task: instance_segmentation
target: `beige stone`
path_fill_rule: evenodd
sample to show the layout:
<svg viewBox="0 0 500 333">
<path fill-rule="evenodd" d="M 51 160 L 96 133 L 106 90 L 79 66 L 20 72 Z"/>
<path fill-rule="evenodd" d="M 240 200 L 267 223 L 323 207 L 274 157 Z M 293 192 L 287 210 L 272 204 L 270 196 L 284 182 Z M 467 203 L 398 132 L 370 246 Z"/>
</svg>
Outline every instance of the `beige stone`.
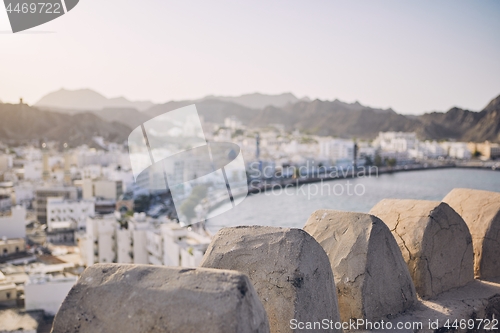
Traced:
<svg viewBox="0 0 500 333">
<path fill-rule="evenodd" d="M 55 318 L 52 333 L 103 333 L 118 332 L 122 333 L 155 332 L 195 333 L 202 332 L 218 333 L 223 332 L 269 332 L 269 328 L 266 313 L 254 289 L 246 276 L 238 272 L 223 270 L 199 269 L 185 269 L 143 265 L 97 264 L 86 269 L 63 303 Z"/>
<path fill-rule="evenodd" d="M 464 285 L 473 280 L 473 262 L 472 239 L 469 231 L 464 221 L 451 207 L 444 203 L 434 201 L 385 199 L 379 202 L 370 212 L 386 223 L 397 241 L 412 276 L 418 295 L 423 298 L 431 298 L 447 290 Z"/>
<path fill-rule="evenodd" d="M 396 328 L 399 323 L 409 324 L 412 329 L 402 330 L 385 330 L 387 331 L 376 330 L 368 331 L 363 333 L 371 332 L 376 333 L 384 332 L 411 333 L 430 333 L 443 332 L 470 333 L 474 332 L 491 333 L 498 333 L 500 324 L 491 323 L 493 318 L 497 320 L 500 316 L 500 284 L 488 281 L 475 280 L 467 285 L 444 292 L 432 300 L 422 300 L 414 309 L 403 314 L 391 320 L 392 327 Z M 449 328 L 455 323 L 458 324 L 458 329 Z M 429 328 L 429 322 L 434 324 Z M 485 329 L 486 323 L 490 329 Z M 358 331 L 351 331 L 354 333 L 362 333 Z M 415 325 L 422 324 L 421 328 Z"/>
<path fill-rule="evenodd" d="M 248 275 L 260 298 L 266 310 L 269 320 L 271 332 L 292 332 L 290 322 L 293 318 L 300 322 L 312 322 L 326 320 L 335 322 L 339 321 L 337 298 L 333 276 L 326 253 L 320 245 L 308 234 L 304 230 L 294 229 L 253 226 L 247 227 L 224 228 L 217 233 L 209 247 L 200 266 L 205 267 L 238 270 Z M 328 329 L 323 332 L 338 332 L 334 329 Z"/>
<path fill-rule="evenodd" d="M 486 279 L 490 279 L 496 277 L 500 277 L 500 193 L 485 191 L 459 188 L 453 190 L 447 194 L 443 201 L 449 204 L 464 220 L 468 226 L 472 236 L 474 252 L 474 273 L 477 278 Z"/>
<path fill-rule="evenodd" d="M 378 218 L 368 214 L 327 210 L 318 210 L 312 214 L 305 225 L 304 230 L 313 236 L 324 248 L 329 258 L 338 292 L 339 309 L 342 321 L 347 321 L 351 318 L 375 321 L 384 319 L 405 311 L 412 307 L 417 301 L 416 292 L 407 267 L 395 239 L 386 225 Z"/>
</svg>

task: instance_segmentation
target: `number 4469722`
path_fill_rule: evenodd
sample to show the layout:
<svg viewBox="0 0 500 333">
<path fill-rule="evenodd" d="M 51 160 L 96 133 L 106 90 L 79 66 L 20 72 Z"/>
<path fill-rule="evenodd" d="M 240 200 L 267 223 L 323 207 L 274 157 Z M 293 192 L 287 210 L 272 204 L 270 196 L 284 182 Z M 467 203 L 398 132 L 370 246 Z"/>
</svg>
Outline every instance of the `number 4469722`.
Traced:
<svg viewBox="0 0 500 333">
<path fill-rule="evenodd" d="M 497 331 L 499 328 L 499 323 L 498 319 L 493 318 L 492 320 L 488 319 L 471 319 L 467 320 L 463 319 L 458 321 L 457 319 L 453 321 L 449 319 L 445 322 L 444 327 L 448 329 L 472 329 L 493 330 Z"/>
<path fill-rule="evenodd" d="M 17 3 L 13 8 L 12 3 L 9 3 L 6 9 L 8 13 L 16 12 L 17 13 L 34 13 L 57 14 L 61 14 L 61 3 L 21 3 Z"/>
</svg>

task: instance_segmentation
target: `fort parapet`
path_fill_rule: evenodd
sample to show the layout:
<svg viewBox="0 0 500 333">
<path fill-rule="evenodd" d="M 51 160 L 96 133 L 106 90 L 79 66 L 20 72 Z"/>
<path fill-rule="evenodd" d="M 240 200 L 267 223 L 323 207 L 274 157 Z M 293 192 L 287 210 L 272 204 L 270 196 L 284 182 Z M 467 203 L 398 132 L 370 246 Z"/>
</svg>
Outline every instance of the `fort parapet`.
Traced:
<svg viewBox="0 0 500 333">
<path fill-rule="evenodd" d="M 202 268 L 188 269 L 153 266 L 111 264 L 90 266 L 83 274 L 68 295 L 55 318 L 52 332 L 121 332 L 302 332 L 309 331 L 350 332 L 352 327 L 343 325 L 352 319 L 391 324 L 393 332 L 484 332 L 484 321 L 479 328 L 480 320 L 500 318 L 500 193 L 455 188 L 440 202 L 409 200 L 383 200 L 368 214 L 322 210 L 312 213 L 303 230 L 298 229 L 263 227 L 224 228 L 215 236 L 202 261 Z M 365 325 L 355 332 L 382 332 Z M 333 326 L 310 326 L 327 322 Z M 400 322 L 412 326 L 396 328 Z"/>
<path fill-rule="evenodd" d="M 450 289 L 462 286 L 473 280 L 473 260 L 472 239 L 468 227 L 460 216 L 446 203 L 422 200 L 408 200 L 384 199 L 373 207 L 370 212 L 384 221 L 394 235 L 408 267 L 419 296 L 426 299 L 434 297 L 441 293 Z"/>
<path fill-rule="evenodd" d="M 472 236 L 474 249 L 474 272 L 476 278 L 487 279 L 498 277 L 500 274 L 500 193 L 485 191 L 466 189 L 454 189 L 442 200 L 449 204 L 466 222 Z"/>
</svg>

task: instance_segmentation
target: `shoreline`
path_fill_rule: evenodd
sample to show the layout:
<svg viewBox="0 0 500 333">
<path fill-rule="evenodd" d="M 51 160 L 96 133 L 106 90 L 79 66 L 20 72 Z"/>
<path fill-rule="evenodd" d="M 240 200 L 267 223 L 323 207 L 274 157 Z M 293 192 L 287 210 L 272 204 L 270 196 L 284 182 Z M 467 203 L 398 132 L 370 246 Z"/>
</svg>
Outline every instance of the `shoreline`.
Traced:
<svg viewBox="0 0 500 333">
<path fill-rule="evenodd" d="M 479 170 L 500 171 L 500 162 L 475 162 L 450 163 L 438 165 L 434 165 L 426 163 L 392 167 L 385 167 L 377 168 L 377 172 L 373 173 L 372 172 L 364 173 L 364 176 L 368 176 L 386 174 L 390 174 L 400 172 L 421 171 L 443 169 L 470 169 Z M 255 186 L 249 185 L 248 195 L 253 195 L 271 190 L 275 187 L 289 186 L 292 187 L 325 181 L 331 181 L 345 179 L 359 178 L 355 170 L 350 170 L 345 173 L 341 172 L 335 177 L 316 177 L 286 178 L 273 180 L 269 183 L 260 184 Z"/>
</svg>

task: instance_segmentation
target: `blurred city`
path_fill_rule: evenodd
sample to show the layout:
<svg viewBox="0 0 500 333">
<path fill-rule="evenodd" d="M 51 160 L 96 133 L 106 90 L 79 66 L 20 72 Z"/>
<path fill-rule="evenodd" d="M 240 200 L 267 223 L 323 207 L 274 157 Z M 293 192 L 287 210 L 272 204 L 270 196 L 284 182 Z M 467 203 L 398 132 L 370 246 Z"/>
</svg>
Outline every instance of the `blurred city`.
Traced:
<svg viewBox="0 0 500 333">
<path fill-rule="evenodd" d="M 122 1 L 61 1 L 65 11 L 35 19 L 43 3 L 7 1 L 0 14 L 0 332 L 48 333 L 61 305 L 86 268 L 99 262 L 197 268 L 220 228 L 254 225 L 302 229 L 315 210 L 367 213 L 383 199 L 427 200 L 439 202 L 455 188 L 500 192 L 500 82 L 499 3 L 490 1 L 382 2 L 214 2 Z M 181 109 L 196 110 L 196 118 L 169 120 L 168 126 L 148 127 L 147 123 Z M 181 159 L 166 148 L 170 141 L 177 145 L 176 154 L 188 152 L 189 158 Z M 202 145 L 211 162 L 190 153 Z M 215 147 L 222 147 L 224 161 L 215 159 Z M 170 164 L 156 157 L 154 147 L 161 156 L 171 154 Z M 215 169 L 219 182 L 205 176 Z M 237 160 L 239 164 L 234 168 L 225 167 Z"/>
<path fill-rule="evenodd" d="M 183 214 L 183 221 L 189 221 L 190 211 L 198 211 L 204 207 L 181 207 L 181 212 L 176 212 L 169 189 L 156 189 L 154 176 L 144 172 L 135 183 L 131 168 L 131 160 L 126 141 L 108 140 L 100 136 L 91 136 L 88 143 L 75 146 L 62 141 L 40 139 L 17 143 L 7 140 L 1 141 L 0 168 L 0 301 L 2 308 L 22 309 L 39 311 L 40 318 L 54 316 L 68 292 L 85 268 L 95 263 L 128 263 L 193 267 L 198 265 L 211 240 L 211 234 L 202 223 L 179 223 L 179 214 Z M 247 126 L 235 116 L 228 116 L 219 124 L 201 119 L 207 142 L 232 142 L 240 145 L 246 165 L 249 193 L 257 194 L 283 184 L 290 185 L 352 177 L 367 173 L 374 174 L 429 168 L 462 167 L 493 169 L 500 167 L 495 159 L 500 157 L 500 144 L 488 142 L 462 142 L 454 140 L 420 140 L 415 132 L 389 131 L 380 133 L 372 140 L 313 135 L 298 129 L 288 129 L 282 123 L 273 123 L 260 127 Z M 184 174 L 184 164 L 179 164 L 173 172 Z M 21 102 L 17 105 L 3 105 L 12 108 L 29 108 Z M 191 195 L 192 188 L 185 195 Z"/>
</svg>

